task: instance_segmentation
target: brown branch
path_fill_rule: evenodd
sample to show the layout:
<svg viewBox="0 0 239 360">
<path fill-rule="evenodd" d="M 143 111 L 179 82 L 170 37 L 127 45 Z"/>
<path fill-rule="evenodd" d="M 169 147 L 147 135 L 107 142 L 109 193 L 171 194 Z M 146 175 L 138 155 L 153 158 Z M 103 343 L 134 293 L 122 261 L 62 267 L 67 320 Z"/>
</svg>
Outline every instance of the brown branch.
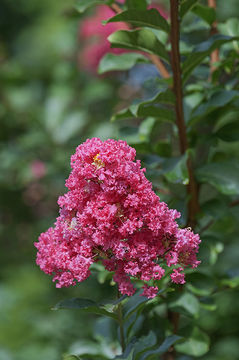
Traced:
<svg viewBox="0 0 239 360">
<path fill-rule="evenodd" d="M 148 56 L 152 62 L 156 67 L 164 79 L 165 77 L 166 79 L 171 77 L 170 73 L 168 71 L 165 66 L 157 55 L 152 54 L 148 54 Z"/>
<path fill-rule="evenodd" d="M 117 14 L 121 13 L 122 11 L 122 10 L 117 4 L 113 3 L 114 4 L 110 5 L 110 8 Z"/>
<path fill-rule="evenodd" d="M 148 54 L 148 56 L 153 64 L 155 65 L 159 72 L 162 76 L 164 78 L 170 78 L 170 74 L 165 66 L 158 56 L 157 56 L 153 54 Z M 118 14 L 122 12 L 122 10 L 117 4 L 113 3 L 110 7 L 116 14 Z"/>
<path fill-rule="evenodd" d="M 175 104 L 176 120 L 179 136 L 179 142 L 180 152 L 183 156 L 187 152 L 188 148 L 187 132 L 184 118 L 183 103 L 183 93 L 182 80 L 180 56 L 180 51 L 179 47 L 180 35 L 179 10 L 179 0 L 170 0 L 170 7 L 171 29 L 170 39 L 172 48 L 171 55 L 171 63 L 173 74 L 173 89 L 175 94 L 176 100 Z M 192 155 L 188 154 L 187 166 L 189 177 L 189 184 L 187 187 L 187 191 L 189 196 L 188 209 L 188 220 L 187 225 L 193 227 L 196 225 L 196 215 L 199 209 L 197 185 L 194 177 L 191 156 Z M 173 327 L 173 332 L 177 334 L 180 314 L 169 310 L 168 317 Z M 173 360 L 177 357 L 173 346 L 164 355 L 164 360 Z"/>
<path fill-rule="evenodd" d="M 171 44 L 172 46 L 171 61 L 173 73 L 173 87 L 176 98 L 175 110 L 176 114 L 176 119 L 179 135 L 180 151 L 182 155 L 186 153 L 188 146 L 186 127 L 184 118 L 183 103 L 183 95 L 181 73 L 180 56 L 179 43 L 180 37 L 179 10 L 179 0 L 170 0 L 171 29 Z M 187 188 L 188 193 L 189 197 L 188 208 L 188 221 L 187 226 L 194 227 L 196 223 L 196 215 L 199 211 L 198 192 L 198 187 L 194 177 L 193 170 L 192 160 L 190 154 L 188 154 L 187 166 L 188 170 L 189 178 L 189 184 Z"/>
<path fill-rule="evenodd" d="M 239 205 L 239 199 L 232 201 L 229 205 L 229 207 L 233 207 Z"/>
<path fill-rule="evenodd" d="M 211 53 L 210 60 L 210 70 L 211 74 L 216 70 L 217 66 L 215 66 L 215 63 L 219 62 L 219 51 L 220 50 L 216 49 Z M 210 35 L 214 35 L 217 34 L 217 23 L 218 22 L 214 21 L 211 28 Z M 216 11 L 216 0 L 208 0 L 208 6 Z"/>
</svg>

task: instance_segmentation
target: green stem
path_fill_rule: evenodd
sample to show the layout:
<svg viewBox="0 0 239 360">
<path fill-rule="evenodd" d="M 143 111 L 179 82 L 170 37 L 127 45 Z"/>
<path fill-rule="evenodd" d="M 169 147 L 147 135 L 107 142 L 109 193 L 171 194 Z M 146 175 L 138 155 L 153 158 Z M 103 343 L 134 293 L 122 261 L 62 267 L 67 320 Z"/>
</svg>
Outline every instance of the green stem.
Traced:
<svg viewBox="0 0 239 360">
<path fill-rule="evenodd" d="M 124 331 L 123 322 L 123 318 L 122 303 L 119 303 L 117 308 L 118 316 L 118 320 L 120 331 L 120 341 L 122 349 L 122 354 L 125 350 L 125 342 Z"/>
</svg>

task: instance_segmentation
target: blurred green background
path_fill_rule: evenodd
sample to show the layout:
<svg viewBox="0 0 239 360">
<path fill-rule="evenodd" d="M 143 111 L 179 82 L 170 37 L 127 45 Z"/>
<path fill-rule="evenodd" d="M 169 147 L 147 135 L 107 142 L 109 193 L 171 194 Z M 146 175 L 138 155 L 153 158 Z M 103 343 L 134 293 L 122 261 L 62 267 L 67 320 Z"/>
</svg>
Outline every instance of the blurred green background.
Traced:
<svg viewBox="0 0 239 360">
<path fill-rule="evenodd" d="M 73 1 L 53 0 L 1 0 L 0 11 L 0 160 L 0 235 L 1 241 L 0 268 L 0 360 L 57 360 L 79 340 L 98 338 L 94 336 L 95 317 L 74 311 L 52 311 L 51 307 L 60 300 L 67 297 L 79 296 L 99 300 L 112 297 L 114 292 L 109 283 L 99 285 L 94 276 L 75 288 L 63 289 L 56 289 L 50 278 L 40 271 L 35 264 L 36 251 L 33 244 L 37 239 L 39 234 L 53 224 L 58 212 L 57 201 L 58 195 L 65 192 L 64 182 L 70 171 L 70 156 L 74 151 L 76 146 L 89 137 L 97 136 L 104 140 L 111 137 L 127 139 L 113 122 L 108 121 L 114 110 L 122 108 L 139 89 L 128 84 L 129 74 L 113 74 L 101 77 L 80 67 L 79 62 L 81 47 L 79 32 L 80 15 L 73 10 Z M 236 305 L 239 293 L 232 290 L 215 298 L 219 310 L 202 318 L 202 326 L 214 340 L 211 352 L 205 359 L 238 359 L 238 309 Z M 225 255 L 220 257 L 220 267 L 227 269 L 233 262 L 238 263 L 238 246 L 235 238 L 227 241 Z M 222 21 L 239 13 L 238 0 L 219 1 L 218 18 Z"/>
</svg>

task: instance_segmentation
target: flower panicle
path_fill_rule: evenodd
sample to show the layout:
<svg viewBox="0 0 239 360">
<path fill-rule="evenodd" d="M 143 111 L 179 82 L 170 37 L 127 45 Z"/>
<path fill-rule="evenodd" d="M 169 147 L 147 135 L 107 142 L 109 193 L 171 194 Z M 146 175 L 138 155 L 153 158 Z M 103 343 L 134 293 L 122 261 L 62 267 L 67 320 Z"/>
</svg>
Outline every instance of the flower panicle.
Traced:
<svg viewBox="0 0 239 360">
<path fill-rule="evenodd" d="M 119 290 L 122 294 L 133 295 L 135 290 L 132 280 L 136 279 L 143 282 L 143 295 L 151 298 L 157 295 L 157 282 L 165 275 L 165 267 L 172 267 L 171 278 L 173 282 L 181 284 L 185 283 L 184 269 L 189 266 L 193 268 L 197 267 L 199 263 L 196 257 L 200 240 L 199 236 L 193 233 L 191 229 L 180 229 L 176 221 L 180 214 L 175 210 L 169 209 L 166 203 L 162 202 L 152 189 L 152 185 L 145 176 L 139 160 L 135 161 L 136 151 L 125 142 L 109 139 L 104 142 L 97 138 L 92 138 L 77 147 L 76 152 L 71 159 L 72 172 L 66 182 L 69 191 L 64 195 L 59 197 L 60 214 L 56 221 L 55 226 L 40 235 L 39 240 L 35 245 L 38 250 L 36 262 L 45 273 L 52 275 L 57 287 L 62 287 L 74 285 L 90 277 L 90 265 L 101 260 L 107 270 L 114 272 L 113 280 L 118 284 Z"/>
</svg>

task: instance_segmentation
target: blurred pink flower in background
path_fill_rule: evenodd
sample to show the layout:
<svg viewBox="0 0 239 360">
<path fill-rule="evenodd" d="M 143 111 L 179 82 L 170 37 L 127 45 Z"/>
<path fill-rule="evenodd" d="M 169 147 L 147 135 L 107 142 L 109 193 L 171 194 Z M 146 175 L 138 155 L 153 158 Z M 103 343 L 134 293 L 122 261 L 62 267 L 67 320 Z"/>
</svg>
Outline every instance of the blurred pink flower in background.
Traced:
<svg viewBox="0 0 239 360">
<path fill-rule="evenodd" d="M 31 173 L 34 178 L 39 179 L 45 176 L 46 174 L 46 167 L 45 163 L 40 160 L 34 160 L 30 165 L 30 167 Z"/>
<path fill-rule="evenodd" d="M 125 23 L 120 22 L 103 25 L 101 21 L 106 20 L 115 15 L 114 11 L 109 8 L 110 7 L 103 5 L 99 5 L 96 9 L 94 14 L 90 17 L 85 18 L 80 24 L 79 33 L 79 39 L 82 46 L 78 58 L 80 67 L 94 73 L 97 72 L 98 65 L 101 59 L 106 53 L 120 54 L 128 51 L 124 49 L 118 49 L 110 48 L 110 44 L 107 39 L 109 35 L 118 30 L 126 30 L 130 27 Z M 148 9 L 154 8 L 158 10 L 164 18 L 169 17 L 165 10 L 160 5 L 156 4 L 151 4 Z M 117 1 L 123 4 L 124 0 Z"/>
<path fill-rule="evenodd" d="M 153 9 L 151 8 L 157 9 L 162 16 L 166 19 L 168 18 L 168 13 L 164 8 L 162 5 L 154 3 L 153 3 L 147 8 L 149 9 Z"/>
<path fill-rule="evenodd" d="M 130 29 L 125 23 L 110 23 L 106 25 L 102 25 L 102 21 L 107 19 L 113 16 L 114 12 L 108 7 L 103 5 L 97 7 L 95 13 L 92 17 L 84 19 L 80 26 L 80 30 L 79 34 L 80 40 L 84 42 L 83 48 L 79 55 L 79 63 L 81 67 L 90 71 L 91 72 L 96 72 L 99 63 L 102 57 L 108 52 L 118 54 L 126 51 L 122 49 L 111 49 L 107 37 L 114 32 L 121 29 Z"/>
</svg>

